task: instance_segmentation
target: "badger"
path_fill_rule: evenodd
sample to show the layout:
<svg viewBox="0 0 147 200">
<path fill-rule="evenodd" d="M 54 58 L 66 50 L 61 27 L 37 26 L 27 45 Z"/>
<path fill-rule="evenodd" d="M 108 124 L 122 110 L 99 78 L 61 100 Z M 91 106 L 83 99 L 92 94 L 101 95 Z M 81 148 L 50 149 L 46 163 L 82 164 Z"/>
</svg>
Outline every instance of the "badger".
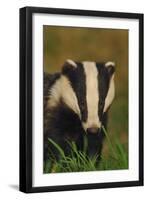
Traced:
<svg viewBox="0 0 147 200">
<path fill-rule="evenodd" d="M 66 60 L 62 67 L 61 72 L 50 74 L 44 73 L 44 162 L 51 157 L 50 151 L 56 159 L 59 159 L 59 153 L 55 147 L 49 143 L 48 139 L 50 138 L 62 148 L 67 155 L 70 154 L 70 149 L 69 145 L 66 141 L 74 141 L 79 151 L 83 149 L 83 136 L 86 135 L 88 143 L 87 154 L 88 156 L 92 156 L 97 154 L 100 155 L 102 149 L 104 137 L 105 135 L 103 131 L 102 126 L 106 128 L 107 126 L 107 114 L 111 104 L 114 98 L 115 92 L 114 76 L 115 70 L 115 66 L 114 62 L 105 62 L 101 63 L 89 61 L 78 62 L 71 60 Z"/>
</svg>

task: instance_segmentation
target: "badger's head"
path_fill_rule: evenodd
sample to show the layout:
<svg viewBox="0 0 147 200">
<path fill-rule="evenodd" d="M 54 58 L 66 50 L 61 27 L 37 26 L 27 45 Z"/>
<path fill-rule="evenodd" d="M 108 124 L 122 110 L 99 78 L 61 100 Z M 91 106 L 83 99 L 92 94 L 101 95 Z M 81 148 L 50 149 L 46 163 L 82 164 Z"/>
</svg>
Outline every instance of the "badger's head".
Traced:
<svg viewBox="0 0 147 200">
<path fill-rule="evenodd" d="M 71 60 L 67 60 L 63 65 L 61 75 L 54 85 L 51 90 L 51 97 L 49 101 L 49 106 L 53 107 L 57 105 L 61 101 L 74 112 L 78 115 L 84 130 L 88 133 L 98 133 L 98 132 L 102 125 L 104 113 L 108 110 L 114 98 L 115 93 L 114 78 L 114 73 L 115 71 L 113 62 L 99 63 L 86 61 L 82 62 L 75 62 Z"/>
</svg>

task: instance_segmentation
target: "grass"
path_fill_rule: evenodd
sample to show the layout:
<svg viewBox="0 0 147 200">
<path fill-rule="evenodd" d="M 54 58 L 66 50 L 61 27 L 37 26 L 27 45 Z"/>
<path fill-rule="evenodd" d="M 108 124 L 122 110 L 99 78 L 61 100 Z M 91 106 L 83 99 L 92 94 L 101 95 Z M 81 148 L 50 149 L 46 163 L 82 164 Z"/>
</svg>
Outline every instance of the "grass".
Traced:
<svg viewBox="0 0 147 200">
<path fill-rule="evenodd" d="M 63 149 L 56 143 L 51 139 L 50 138 L 48 139 L 50 144 L 54 146 L 59 153 L 60 157 L 59 161 L 55 159 L 50 159 L 44 163 L 44 173 L 70 172 L 91 171 L 110 170 L 123 169 L 127 169 L 128 167 L 128 156 L 127 151 L 124 146 L 124 144 L 123 146 L 117 138 L 113 143 L 110 139 L 109 135 L 105 129 L 106 128 L 102 127 L 104 133 L 106 137 L 106 145 L 108 145 L 109 153 L 105 156 L 101 155 L 96 155 L 92 157 L 88 157 L 86 154 L 86 151 L 88 147 L 88 142 L 85 134 L 84 143 L 83 151 L 78 151 L 77 147 L 75 143 L 76 142 L 71 142 L 67 141 L 71 149 L 71 153 L 70 156 L 66 156 Z M 99 160 L 100 158 L 100 162 L 98 164 L 97 160 Z"/>
</svg>

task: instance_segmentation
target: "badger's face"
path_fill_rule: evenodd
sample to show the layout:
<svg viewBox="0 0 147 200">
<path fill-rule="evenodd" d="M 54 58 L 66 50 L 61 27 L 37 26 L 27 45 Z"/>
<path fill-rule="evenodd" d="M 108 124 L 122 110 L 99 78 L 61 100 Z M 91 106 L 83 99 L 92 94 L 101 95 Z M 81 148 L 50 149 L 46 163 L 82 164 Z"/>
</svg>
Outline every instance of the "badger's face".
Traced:
<svg viewBox="0 0 147 200">
<path fill-rule="evenodd" d="M 52 97 L 50 101 L 50 106 L 56 106 L 62 98 L 63 102 L 78 115 L 83 127 L 86 132 L 91 133 L 97 133 L 102 126 L 103 116 L 110 106 L 113 100 L 115 92 L 114 81 L 114 62 L 99 63 L 86 61 L 84 62 L 75 62 L 71 60 L 67 60 L 64 65 L 62 69 L 62 73 L 61 78 L 57 80 L 51 91 L 51 95 Z"/>
</svg>

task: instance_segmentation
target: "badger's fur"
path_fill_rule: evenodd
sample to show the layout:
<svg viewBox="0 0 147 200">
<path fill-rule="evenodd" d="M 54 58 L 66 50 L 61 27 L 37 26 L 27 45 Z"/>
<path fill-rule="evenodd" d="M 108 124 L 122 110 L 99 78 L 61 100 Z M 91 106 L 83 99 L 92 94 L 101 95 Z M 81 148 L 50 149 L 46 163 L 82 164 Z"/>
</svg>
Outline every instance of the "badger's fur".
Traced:
<svg viewBox="0 0 147 200">
<path fill-rule="evenodd" d="M 75 142 L 79 150 L 83 150 L 83 137 L 85 133 L 88 141 L 88 146 L 87 155 L 92 156 L 96 154 L 100 154 L 102 147 L 104 135 L 103 131 L 101 128 L 103 125 L 106 129 L 107 117 L 107 112 L 113 100 L 115 91 L 114 82 L 114 63 L 112 62 L 101 63 L 85 61 L 86 62 L 75 62 L 71 60 L 67 60 L 64 64 L 60 73 L 56 73 L 52 75 L 44 73 L 44 160 L 49 159 L 52 153 L 58 160 L 58 153 L 53 145 L 49 145 L 48 138 L 50 138 L 56 142 L 64 150 L 66 154 L 70 154 L 70 147 L 66 140 Z"/>
</svg>

